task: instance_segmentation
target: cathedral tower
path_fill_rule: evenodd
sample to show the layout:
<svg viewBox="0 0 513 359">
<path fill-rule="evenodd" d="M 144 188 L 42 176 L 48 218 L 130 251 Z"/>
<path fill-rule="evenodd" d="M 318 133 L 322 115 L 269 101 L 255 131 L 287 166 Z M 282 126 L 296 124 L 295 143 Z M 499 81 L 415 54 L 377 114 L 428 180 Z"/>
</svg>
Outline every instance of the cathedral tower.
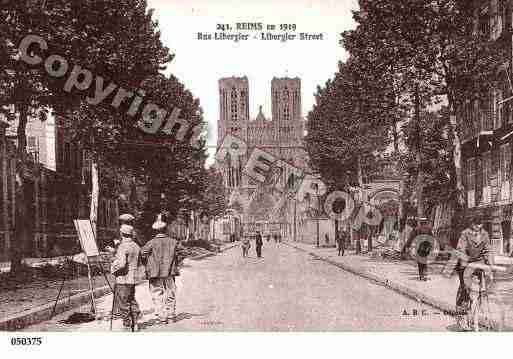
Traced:
<svg viewBox="0 0 513 359">
<path fill-rule="evenodd" d="M 296 77 L 297 78 L 273 78 L 271 83 L 272 103 L 272 113 L 273 121 L 277 121 L 283 124 L 287 124 L 292 120 L 297 120 L 301 118 L 301 84 L 300 79 Z"/>
<path fill-rule="evenodd" d="M 232 134 L 243 139 L 246 137 L 245 128 L 249 119 L 249 89 L 248 80 L 245 75 L 244 77 L 235 77 L 223 78 L 219 80 L 220 115 L 220 119 L 218 123 L 218 137 L 217 144 L 220 145 L 224 137 L 228 134 Z"/>
<path fill-rule="evenodd" d="M 245 75 L 244 77 L 235 77 L 223 78 L 219 80 L 220 116 L 218 123 L 218 133 L 217 146 L 219 147 L 226 135 L 231 134 L 245 141 L 247 136 L 247 127 L 249 119 L 249 89 L 248 80 Z M 245 158 L 230 159 L 223 170 L 226 187 L 231 189 L 240 187 L 242 183 L 242 170 Z"/>
</svg>

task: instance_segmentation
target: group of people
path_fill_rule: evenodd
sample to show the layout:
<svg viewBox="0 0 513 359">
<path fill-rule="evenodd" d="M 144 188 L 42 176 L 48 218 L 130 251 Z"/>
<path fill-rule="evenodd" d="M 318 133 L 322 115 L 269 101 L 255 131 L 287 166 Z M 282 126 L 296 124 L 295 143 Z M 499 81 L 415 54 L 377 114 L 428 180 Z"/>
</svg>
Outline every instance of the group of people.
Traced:
<svg viewBox="0 0 513 359">
<path fill-rule="evenodd" d="M 494 265 L 494 256 L 489 235 L 483 225 L 483 218 L 479 216 L 474 216 L 468 224 L 467 228 L 462 231 L 455 249 L 450 255 L 456 257 L 455 263 L 456 265 L 455 269 L 458 274 L 459 281 L 459 285 L 456 298 L 456 307 L 458 311 L 457 317 L 459 326 L 463 329 L 470 329 L 470 323 L 467 316 L 474 304 L 475 296 L 474 290 L 478 292 L 486 289 L 489 285 L 489 281 L 493 280 L 493 271 L 481 269 Z M 427 271 L 427 257 L 433 249 L 434 242 L 427 240 L 423 240 L 421 236 L 433 236 L 432 228 L 427 218 L 419 218 L 418 224 L 410 233 L 403 249 L 403 256 L 409 250 L 413 242 L 417 241 L 413 249 L 414 254 L 418 267 L 419 280 L 425 281 L 428 280 Z M 477 284 L 477 289 L 472 287 L 473 284 Z M 472 270 L 466 272 L 469 267 Z"/>
<path fill-rule="evenodd" d="M 260 258 L 262 257 L 263 238 L 261 232 L 257 230 L 255 237 L 255 248 L 257 257 Z M 251 241 L 249 236 L 245 236 L 242 241 L 241 245 L 242 251 L 242 256 L 247 257 L 249 253 L 249 249 L 251 248 Z M 275 243 L 281 243 L 281 235 L 276 233 L 272 235 L 274 236 Z M 270 241 L 271 235 L 267 233 L 266 239 L 268 243 Z"/>
<path fill-rule="evenodd" d="M 136 284 L 140 281 L 139 268 L 143 265 L 146 278 L 149 282 L 149 288 L 154 306 L 157 323 L 166 323 L 170 320 L 174 320 L 176 312 L 176 290 L 175 277 L 179 275 L 177 255 L 179 244 L 176 238 L 168 234 L 168 227 L 160 214 L 152 226 L 155 235 L 142 247 L 136 242 L 133 223 L 135 219 L 131 214 L 120 215 L 120 238 L 115 241 L 115 247 L 106 246 L 107 250 L 115 254 L 111 267 L 111 272 L 116 279 L 113 302 L 113 311 L 117 310 L 121 318 L 123 330 L 138 331 L 139 321 L 142 316 L 136 297 Z"/>
<path fill-rule="evenodd" d="M 459 313 L 459 322 L 462 327 L 466 325 L 462 319 L 469 311 L 473 304 L 471 283 L 478 283 L 479 288 L 487 288 L 487 281 L 493 280 L 493 271 L 486 271 L 479 269 L 481 264 L 488 266 L 494 266 L 494 256 L 489 235 L 483 225 L 485 219 L 480 216 L 473 216 L 466 227 L 461 233 L 458 239 L 457 246 L 450 256 L 457 256 L 455 268 L 459 279 L 459 286 L 455 303 Z M 418 281 L 429 281 L 428 272 L 429 257 L 432 253 L 435 243 L 433 237 L 433 230 L 428 218 L 421 217 L 415 220 L 410 218 L 405 223 L 405 241 L 401 246 L 401 256 L 405 258 L 412 257 L 416 260 L 418 269 Z M 338 247 L 338 255 L 344 255 L 345 246 L 349 239 L 348 232 L 341 230 L 337 232 L 336 240 Z M 470 277 L 466 279 L 465 271 L 473 262 L 472 269 Z"/>
</svg>

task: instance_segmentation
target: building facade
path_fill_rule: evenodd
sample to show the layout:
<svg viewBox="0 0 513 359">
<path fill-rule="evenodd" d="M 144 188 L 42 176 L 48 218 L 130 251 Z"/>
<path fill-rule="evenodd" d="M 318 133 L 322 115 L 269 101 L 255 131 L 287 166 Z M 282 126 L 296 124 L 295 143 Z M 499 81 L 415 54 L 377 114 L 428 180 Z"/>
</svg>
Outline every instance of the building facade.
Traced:
<svg viewBox="0 0 513 359">
<path fill-rule="evenodd" d="M 304 127 L 304 121 L 301 108 L 301 82 L 299 78 L 273 78 L 271 82 L 271 102 L 272 106 L 270 119 L 265 116 L 260 105 L 259 113 L 254 119 L 250 119 L 249 108 L 249 85 L 247 77 L 231 77 L 219 79 L 220 117 L 218 124 L 218 148 L 222 143 L 225 136 L 230 134 L 244 141 L 247 145 L 247 153 L 236 159 L 229 158 L 225 163 L 218 166 L 222 172 L 229 199 L 229 207 L 235 211 L 235 215 L 246 227 L 249 231 L 265 223 L 280 228 L 286 226 L 283 219 L 273 218 L 273 210 L 282 198 L 282 194 L 273 190 L 273 186 L 259 184 L 243 174 L 243 169 L 250 155 L 255 148 L 268 152 L 276 158 L 308 173 L 307 160 L 307 155 L 303 145 Z M 277 182 L 283 184 L 289 174 L 284 172 L 278 175 Z"/>
<path fill-rule="evenodd" d="M 24 224 L 28 226 L 31 240 L 26 249 L 26 256 L 33 257 L 56 256 L 80 251 L 78 240 L 73 223 L 74 218 L 89 218 L 90 187 L 90 162 L 86 153 L 75 140 L 67 118 L 57 116 L 44 123 L 37 119 L 29 119 L 27 126 L 27 145 L 29 171 L 25 182 L 27 190 L 25 197 L 28 203 L 28 218 Z M 16 162 L 17 154 L 15 133 L 16 123 L 7 123 L 0 120 L 0 260 L 7 261 L 10 255 L 10 248 L 16 245 L 14 236 L 16 200 Z M 100 242 L 116 235 L 118 212 L 117 199 L 100 196 L 98 211 L 98 238 Z"/>
<path fill-rule="evenodd" d="M 511 181 L 511 163 L 513 144 L 513 82 L 512 60 L 510 56 L 506 61 L 499 66 L 494 77 L 489 80 L 489 91 L 474 100 L 467 100 L 465 104 L 457 109 L 457 117 L 462 133 L 462 158 L 467 207 L 469 216 L 479 215 L 485 217 L 485 227 L 489 231 L 496 252 L 500 254 L 508 254 L 512 251 L 511 236 L 513 196 Z M 476 3 L 475 20 L 475 27 L 511 54 L 512 50 L 512 24 L 513 0 L 489 0 Z"/>
<path fill-rule="evenodd" d="M 14 208 L 15 188 L 15 168 L 16 164 L 15 147 L 11 142 L 7 140 L 6 131 L 8 127 L 7 123 L 0 121 L 0 261 L 6 261 L 10 252 L 11 243 L 13 236 L 13 222 L 15 207 Z"/>
</svg>

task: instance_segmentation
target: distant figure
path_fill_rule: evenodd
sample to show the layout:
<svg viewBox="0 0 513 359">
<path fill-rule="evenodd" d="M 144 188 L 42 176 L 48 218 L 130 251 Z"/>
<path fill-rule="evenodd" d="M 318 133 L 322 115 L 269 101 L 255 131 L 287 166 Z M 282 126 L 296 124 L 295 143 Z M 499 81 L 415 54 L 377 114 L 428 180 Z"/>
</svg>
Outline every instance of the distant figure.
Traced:
<svg viewBox="0 0 513 359">
<path fill-rule="evenodd" d="M 273 238 L 276 244 L 278 241 L 278 234 L 277 233 L 273 233 Z"/>
<path fill-rule="evenodd" d="M 267 233 L 266 237 L 266 241 L 269 242 L 271 238 L 271 234 L 269 233 Z"/>
<path fill-rule="evenodd" d="M 328 245 L 329 245 L 329 235 L 327 232 L 325 235 L 325 244 Z"/>
<path fill-rule="evenodd" d="M 347 232 L 344 230 L 340 230 L 336 239 L 338 247 L 338 256 L 343 256 L 345 251 L 345 244 L 347 240 Z"/>
<path fill-rule="evenodd" d="M 248 237 L 244 237 L 242 243 L 241 248 L 242 246 L 242 253 L 243 257 L 247 257 L 249 250 L 251 246 L 251 245 L 250 241 Z"/>
<path fill-rule="evenodd" d="M 431 243 L 427 241 L 422 241 L 415 250 L 415 254 L 418 266 L 419 280 L 424 281 L 428 281 L 427 270 L 427 264 L 425 259 L 429 254 L 432 249 Z M 432 236 L 432 228 L 429 222 L 428 218 L 423 217 L 419 219 L 417 227 L 412 231 L 411 231 L 407 242 L 403 250 L 403 253 L 407 251 L 410 247 L 417 237 L 424 236 Z"/>
<path fill-rule="evenodd" d="M 262 237 L 259 231 L 257 231 L 256 238 L 255 237 L 255 242 L 257 257 L 260 258 L 261 258 L 261 255 L 263 243 Z"/>
</svg>

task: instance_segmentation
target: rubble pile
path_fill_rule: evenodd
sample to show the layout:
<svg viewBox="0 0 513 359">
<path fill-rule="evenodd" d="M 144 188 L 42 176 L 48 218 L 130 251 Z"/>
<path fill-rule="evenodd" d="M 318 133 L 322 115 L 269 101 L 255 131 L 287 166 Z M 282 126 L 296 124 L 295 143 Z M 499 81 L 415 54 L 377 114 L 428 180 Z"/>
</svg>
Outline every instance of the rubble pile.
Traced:
<svg viewBox="0 0 513 359">
<path fill-rule="evenodd" d="M 385 248 L 380 248 L 375 250 L 371 253 L 371 257 L 373 258 L 377 258 L 387 260 L 395 261 L 400 260 L 402 259 L 401 252 L 389 247 L 383 247 Z"/>
</svg>

